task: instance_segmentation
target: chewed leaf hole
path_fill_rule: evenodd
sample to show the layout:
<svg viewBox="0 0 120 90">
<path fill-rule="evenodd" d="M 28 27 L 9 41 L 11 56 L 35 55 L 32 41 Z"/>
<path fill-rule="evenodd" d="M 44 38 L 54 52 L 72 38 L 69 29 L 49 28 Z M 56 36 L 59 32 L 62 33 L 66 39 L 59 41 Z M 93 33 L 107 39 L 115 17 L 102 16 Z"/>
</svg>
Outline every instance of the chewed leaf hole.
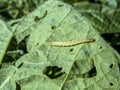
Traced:
<svg viewBox="0 0 120 90">
<path fill-rule="evenodd" d="M 94 65 L 93 67 L 89 72 L 89 77 L 93 77 L 97 75 L 96 67 Z"/>
<path fill-rule="evenodd" d="M 10 25 L 13 26 L 19 23 L 20 22 L 14 22 Z"/>
<path fill-rule="evenodd" d="M 72 48 L 68 51 L 71 52 L 75 49 Z"/>
<path fill-rule="evenodd" d="M 59 5 L 57 6 L 60 7 L 65 6 L 61 4 Z"/>
<path fill-rule="evenodd" d="M 110 86 L 113 86 L 113 83 L 110 83 Z"/>
<path fill-rule="evenodd" d="M 108 67 L 113 68 L 113 64 L 109 64 L 111 65 Z"/>
<path fill-rule="evenodd" d="M 55 26 L 51 26 L 51 29 L 54 30 L 58 27 Z"/>
<path fill-rule="evenodd" d="M 40 43 L 36 43 L 36 46 L 40 45 L 38 44 Z"/>
<path fill-rule="evenodd" d="M 23 62 L 18 66 L 19 69 L 22 65 L 23 67 Z"/>
<path fill-rule="evenodd" d="M 46 67 L 43 71 L 43 75 L 44 74 L 48 77 L 52 79 L 55 79 L 63 75 L 65 72 L 62 72 L 62 68 L 61 68 L 57 66 L 50 66 Z"/>
<path fill-rule="evenodd" d="M 41 19 L 37 16 L 35 16 L 34 19 L 35 22 L 37 22 Z"/>
<path fill-rule="evenodd" d="M 104 47 L 100 46 L 99 49 L 102 49 Z"/>
</svg>

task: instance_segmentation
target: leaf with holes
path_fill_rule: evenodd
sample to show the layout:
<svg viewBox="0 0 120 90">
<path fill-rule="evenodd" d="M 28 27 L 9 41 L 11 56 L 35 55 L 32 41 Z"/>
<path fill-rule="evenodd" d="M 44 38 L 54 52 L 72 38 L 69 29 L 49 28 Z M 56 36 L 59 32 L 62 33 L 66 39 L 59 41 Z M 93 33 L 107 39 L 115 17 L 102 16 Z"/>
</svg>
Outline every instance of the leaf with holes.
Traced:
<svg viewBox="0 0 120 90">
<path fill-rule="evenodd" d="M 0 81 L 0 83 L 4 82 L 8 82 L 8 78 L 5 78 L 11 76 L 9 83 L 11 79 L 13 84 L 8 87 L 16 87 L 16 89 L 27 90 L 118 90 L 120 87 L 120 82 L 119 84 L 120 79 L 119 70 L 118 64 L 120 63 L 120 57 L 117 52 L 106 43 L 101 37 L 95 28 L 93 28 L 89 20 L 82 16 L 78 11 L 68 4 L 65 3 L 58 0 L 48 0 L 34 11 L 20 21 L 18 26 L 16 27 L 14 36 L 18 43 L 19 44 L 25 37 L 29 35 L 29 37 L 27 37 L 26 44 L 27 53 L 19 58 L 19 59 L 11 63 L 15 69 L 15 72 L 11 74 L 11 72 L 7 77 L 6 73 L 4 78 Z M 1 72 L 5 72 L 2 69 L 6 67 L 3 63 L 2 66 Z M 6 84 L 0 84 L 5 87 Z M 4 87 L 3 90 L 7 90 Z M 13 68 L 10 70 L 14 70 Z M 13 26 L 14 28 L 14 21 Z M 6 71 L 7 73 L 7 68 Z"/>
<path fill-rule="evenodd" d="M 16 62 L 16 66 L 19 67 L 19 71 L 17 73 L 18 76 L 16 78 L 18 82 L 22 87 L 20 87 L 24 90 L 27 89 L 32 90 L 34 85 L 34 89 L 51 90 L 116 90 L 120 87 L 118 86 L 119 82 L 119 74 L 118 61 L 120 60 L 119 56 L 100 36 L 98 32 L 94 29 L 86 18 L 80 15 L 79 11 L 76 10 L 67 4 L 63 3 L 60 1 L 53 1 L 55 2 L 54 7 L 51 8 L 53 9 L 47 10 L 47 15 L 43 14 L 46 16 L 42 18 L 42 22 L 37 22 L 36 27 L 31 27 L 33 31 L 30 35 L 27 44 L 27 48 L 28 54 L 27 54 L 21 58 Z M 52 1 L 48 1 L 39 9 L 41 9 L 50 3 L 52 3 Z M 36 21 L 37 21 L 38 17 L 33 17 L 32 18 L 30 18 Z M 94 39 L 93 40 L 92 42 L 86 41 L 90 39 L 90 38 Z M 38 9 L 37 10 L 33 12 L 30 16 L 33 16 L 33 13 L 36 13 Z M 28 15 L 27 19 L 29 19 Z M 60 11 L 62 12 L 57 12 Z"/>
</svg>

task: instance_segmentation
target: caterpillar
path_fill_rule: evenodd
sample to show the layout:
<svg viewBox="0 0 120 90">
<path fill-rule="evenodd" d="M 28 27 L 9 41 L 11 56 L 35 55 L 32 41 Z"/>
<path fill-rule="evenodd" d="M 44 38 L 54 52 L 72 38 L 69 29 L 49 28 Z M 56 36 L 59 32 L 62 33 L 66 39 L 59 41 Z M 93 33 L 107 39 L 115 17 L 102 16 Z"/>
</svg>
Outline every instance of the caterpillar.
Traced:
<svg viewBox="0 0 120 90">
<path fill-rule="evenodd" d="M 63 42 L 48 42 L 48 45 L 52 46 L 65 47 L 72 46 L 85 43 L 90 43 L 95 41 L 96 40 L 92 38 L 88 38 L 90 39 L 79 41 L 75 41 Z"/>
</svg>

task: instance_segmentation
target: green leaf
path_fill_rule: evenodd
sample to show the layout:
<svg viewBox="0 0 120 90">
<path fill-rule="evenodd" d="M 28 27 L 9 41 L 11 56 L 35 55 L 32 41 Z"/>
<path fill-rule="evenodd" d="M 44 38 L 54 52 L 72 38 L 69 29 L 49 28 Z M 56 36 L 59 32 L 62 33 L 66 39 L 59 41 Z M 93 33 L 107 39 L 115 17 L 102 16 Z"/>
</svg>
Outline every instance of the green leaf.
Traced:
<svg viewBox="0 0 120 90">
<path fill-rule="evenodd" d="M 7 32 L 3 33 L 2 29 L 0 32 L 2 39 L 4 40 L 5 37 L 10 37 L 7 40 L 7 45 L 4 45 L 5 47 L 4 51 L 0 55 L 4 56 L 7 47 L 11 39 L 14 35 L 18 43 L 19 44 L 25 37 L 29 35 L 26 48 L 27 48 L 28 53 L 22 56 L 17 60 L 12 63 L 2 63 L 0 71 L 0 90 L 15 90 L 19 89 L 24 90 L 120 90 L 120 78 L 119 69 L 120 59 L 120 55 L 103 40 L 96 29 L 92 26 L 90 21 L 81 15 L 78 10 L 75 9 L 71 6 L 65 3 L 58 0 L 48 0 L 34 11 L 27 16 L 17 21 L 8 22 L 6 26 L 2 20 L 1 26 L 4 26 L 4 28 L 10 27 L 10 31 L 7 29 L 11 34 L 6 36 L 2 36 Z M 17 51 L 6 52 L 10 55 L 14 55 L 20 50 L 15 50 Z"/>
<path fill-rule="evenodd" d="M 12 77 L 13 77 L 15 70 L 16 69 L 12 66 L 10 66 L 6 68 L 0 70 L 0 90 L 16 90 L 16 88 L 14 80 Z"/>
<path fill-rule="evenodd" d="M 52 90 L 53 88 L 53 90 L 61 88 L 59 86 L 62 82 L 61 78 L 60 78 L 57 80 L 52 80 L 45 75 L 43 74 L 43 70 L 48 66 L 49 66 L 53 65 L 49 62 L 48 62 L 46 57 L 42 52 L 38 51 L 36 51 L 36 52 L 28 54 L 24 56 L 19 60 L 16 63 L 16 65 L 19 69 L 16 73 L 15 77 L 14 77 L 20 85 L 22 89 L 23 90 L 30 89 L 30 90 L 34 89 L 38 90 L 40 89 L 49 90 L 47 89 Z M 31 85 L 35 85 L 34 87 Z M 48 87 L 45 86 L 50 86 Z"/>
<path fill-rule="evenodd" d="M 51 10 L 47 10 L 47 14 L 42 20 L 37 22 L 35 26 L 36 27 L 32 27 L 32 31 L 30 34 L 29 39 L 27 43 L 27 46 L 28 54 L 25 55 L 18 60 L 15 65 L 18 69 L 14 78 L 15 78 L 20 85 L 22 89 L 23 90 L 34 90 L 32 89 L 41 90 L 117 90 L 120 88 L 119 85 L 119 72 L 118 61 L 120 61 L 120 57 L 101 37 L 97 31 L 98 30 L 95 30 L 87 19 L 80 15 L 79 11 L 76 10 L 67 4 L 64 3 L 60 1 L 54 1 L 54 2 L 50 0 L 51 1 L 48 1 L 35 11 L 29 15 L 33 17 L 30 18 L 28 14 L 26 21 L 27 20 L 32 23 L 28 24 L 33 24 L 32 20 L 34 20 L 34 14 L 35 12 L 39 16 L 38 12 L 44 8 L 41 7 L 48 7 L 45 5 L 53 4 L 54 6 Z M 67 45 L 66 47 L 56 46 L 49 45 L 50 42 L 64 42 L 65 45 L 67 43 L 65 42 L 74 41 L 79 41 L 77 42 L 84 41 L 89 39 L 91 38 L 95 39 L 95 42 L 88 43 L 84 43 L 71 46 Z M 16 37 L 20 35 L 21 32 L 20 33 L 16 33 Z M 17 30 L 21 30 L 18 26 Z M 21 38 L 17 38 L 18 40 L 22 40 Z M 30 28 L 31 25 L 26 26 Z M 23 33 L 26 29 L 23 29 Z M 57 12 L 60 11 L 62 12 Z M 24 19 L 23 22 L 24 24 Z"/>
<path fill-rule="evenodd" d="M 14 34 L 18 43 L 19 43 L 27 36 L 34 31 L 35 31 L 36 25 L 37 24 L 38 25 L 39 23 L 39 25 L 43 23 L 44 16 L 45 18 L 47 16 L 47 12 L 48 13 L 55 7 L 60 4 L 61 3 L 59 3 L 55 1 L 54 0 L 54 4 L 52 1 L 48 1 L 50 2 L 47 2 L 43 5 L 40 6 L 33 12 L 26 17 L 24 18 L 23 19 L 20 23 L 20 24 L 16 30 L 15 34 Z M 61 12 L 61 18 L 62 16 L 63 12 L 62 14 Z M 64 13 L 66 13 L 65 11 Z M 54 15 L 53 16 L 54 18 Z"/>
<path fill-rule="evenodd" d="M 80 1 L 80 3 L 76 3 L 75 2 L 74 7 L 79 10 L 81 14 L 87 18 L 88 18 L 89 21 L 96 29 L 97 30 L 102 34 L 105 33 L 120 33 L 119 16 L 120 15 L 119 10 L 120 8 L 118 7 L 113 8 L 115 9 L 111 9 L 108 11 L 112 13 L 108 13 L 103 10 L 105 8 L 101 7 L 101 6 L 100 4 L 96 4 L 85 2 L 81 3 Z M 119 2 L 118 5 L 119 7 Z M 102 10 L 100 9 L 103 8 Z"/>
<path fill-rule="evenodd" d="M 11 32 L 4 22 L 5 21 L 0 20 L 0 27 L 1 25 L 0 32 L 0 65 L 5 54 L 9 44 L 12 38 L 14 32 Z"/>
</svg>

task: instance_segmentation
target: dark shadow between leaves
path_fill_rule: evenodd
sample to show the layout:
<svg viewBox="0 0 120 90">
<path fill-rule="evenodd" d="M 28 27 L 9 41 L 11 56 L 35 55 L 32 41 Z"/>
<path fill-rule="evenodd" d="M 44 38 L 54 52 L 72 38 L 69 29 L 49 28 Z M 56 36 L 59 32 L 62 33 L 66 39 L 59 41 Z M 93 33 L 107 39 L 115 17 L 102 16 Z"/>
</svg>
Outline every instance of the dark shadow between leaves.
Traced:
<svg viewBox="0 0 120 90">
<path fill-rule="evenodd" d="M 120 73 L 120 63 L 118 63 L 119 71 Z"/>
<path fill-rule="evenodd" d="M 58 78 L 64 74 L 66 72 L 62 72 L 62 68 L 61 68 L 57 66 L 50 66 L 46 67 L 43 71 L 43 75 L 44 74 L 48 77 L 52 79 L 54 79 Z"/>
<path fill-rule="evenodd" d="M 20 83 L 19 85 L 16 81 L 16 90 L 21 90 Z"/>
<path fill-rule="evenodd" d="M 112 47 L 120 53 L 120 49 L 119 51 L 120 44 L 119 46 L 120 38 L 119 40 L 120 36 L 120 33 L 111 33 L 113 34 L 109 33 L 111 34 L 103 34 L 101 35 Z"/>
<path fill-rule="evenodd" d="M 17 43 L 14 37 L 11 39 L 11 41 L 7 49 L 4 57 L 2 63 L 7 63 L 15 61 L 16 55 L 15 58 L 11 57 L 12 56 L 7 55 L 7 51 L 16 51 L 17 49 Z"/>
<path fill-rule="evenodd" d="M 29 35 L 27 36 L 19 43 L 18 48 L 18 49 L 23 51 L 23 55 L 27 53 L 28 53 L 27 50 L 26 46 L 28 45 L 26 45 L 29 37 Z"/>
<path fill-rule="evenodd" d="M 26 36 L 18 45 L 16 39 L 14 37 L 12 38 L 10 43 L 7 49 L 4 57 L 2 63 L 8 63 L 16 61 L 18 59 L 25 54 L 28 53 L 26 47 L 27 40 L 29 37 L 30 36 Z"/>
</svg>

